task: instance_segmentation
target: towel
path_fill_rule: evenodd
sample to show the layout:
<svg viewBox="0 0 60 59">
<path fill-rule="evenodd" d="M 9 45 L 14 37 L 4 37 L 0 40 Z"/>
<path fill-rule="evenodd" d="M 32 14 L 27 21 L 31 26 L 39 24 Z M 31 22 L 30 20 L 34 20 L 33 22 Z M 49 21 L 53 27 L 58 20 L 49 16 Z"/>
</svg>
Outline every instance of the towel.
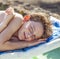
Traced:
<svg viewBox="0 0 60 59">
<path fill-rule="evenodd" d="M 50 16 L 50 20 L 52 23 L 52 28 L 53 32 L 51 36 L 48 38 L 47 38 L 46 42 L 43 42 L 38 44 L 34 46 L 29 47 L 21 49 L 8 51 L 2 52 L 0 52 L 0 55 L 4 53 L 15 52 L 25 52 L 29 50 L 34 48 L 35 46 L 35 48 L 43 44 L 48 43 L 51 41 L 56 39 L 60 37 L 60 20 L 55 18 L 56 17 Z"/>
</svg>

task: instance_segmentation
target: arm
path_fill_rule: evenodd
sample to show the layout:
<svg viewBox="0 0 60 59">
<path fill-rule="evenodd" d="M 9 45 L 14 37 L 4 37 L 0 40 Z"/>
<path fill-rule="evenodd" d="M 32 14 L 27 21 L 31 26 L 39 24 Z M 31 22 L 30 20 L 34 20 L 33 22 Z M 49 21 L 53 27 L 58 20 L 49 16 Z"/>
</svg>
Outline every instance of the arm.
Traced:
<svg viewBox="0 0 60 59">
<path fill-rule="evenodd" d="M 1 45 L 0 47 L 0 51 L 4 51 L 9 50 L 19 49 L 31 46 L 38 44 L 41 42 L 45 42 L 46 39 L 40 39 L 38 40 L 33 41 L 29 42 L 25 41 L 14 42 L 8 41 Z"/>
<path fill-rule="evenodd" d="M 0 44 L 2 44 L 10 39 L 13 34 L 21 27 L 22 23 L 23 16 L 22 18 L 20 14 L 20 18 L 19 16 L 15 16 L 14 18 L 9 24 L 6 29 L 3 29 L 5 30 L 1 32 L 0 35 Z"/>
<path fill-rule="evenodd" d="M 1 15 L 0 15 L 0 19 L 2 19 L 0 20 L 1 23 L 0 23 L 0 32 L 2 32 L 7 27 L 8 24 L 11 21 L 14 16 L 13 14 L 13 11 L 12 11 L 13 9 L 12 8 L 8 8 L 8 10 L 5 10 L 4 12 L 1 13 Z M 6 11 L 10 12 L 9 14 Z M 10 9 L 11 11 L 9 11 L 9 9 Z M 3 20 L 1 21 L 1 20 Z M 12 9 L 12 10 L 11 9 Z"/>
</svg>

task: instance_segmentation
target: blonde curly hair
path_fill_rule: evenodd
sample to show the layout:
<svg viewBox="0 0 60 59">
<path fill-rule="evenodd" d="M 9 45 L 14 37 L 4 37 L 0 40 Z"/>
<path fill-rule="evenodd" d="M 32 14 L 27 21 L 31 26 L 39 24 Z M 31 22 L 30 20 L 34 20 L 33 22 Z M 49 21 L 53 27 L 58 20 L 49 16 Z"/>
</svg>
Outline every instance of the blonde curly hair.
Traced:
<svg viewBox="0 0 60 59">
<path fill-rule="evenodd" d="M 30 20 L 38 22 L 42 22 L 42 23 L 44 27 L 44 32 L 42 36 L 39 38 L 43 39 L 41 38 L 47 38 L 52 35 L 52 30 L 51 25 L 52 25 L 49 19 L 43 14 L 38 13 L 35 13 L 31 14 Z"/>
</svg>

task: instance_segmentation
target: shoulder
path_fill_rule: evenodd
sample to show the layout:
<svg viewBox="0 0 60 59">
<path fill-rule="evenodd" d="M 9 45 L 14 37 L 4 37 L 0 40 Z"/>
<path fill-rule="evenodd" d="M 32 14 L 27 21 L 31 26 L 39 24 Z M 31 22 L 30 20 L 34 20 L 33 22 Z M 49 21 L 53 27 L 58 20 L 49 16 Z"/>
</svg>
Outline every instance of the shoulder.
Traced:
<svg viewBox="0 0 60 59">
<path fill-rule="evenodd" d="M 4 14 L 6 12 L 4 11 L 0 11 L 0 14 Z"/>
<path fill-rule="evenodd" d="M 22 19 L 23 19 L 23 16 L 21 14 L 14 12 L 15 17 Z"/>
</svg>

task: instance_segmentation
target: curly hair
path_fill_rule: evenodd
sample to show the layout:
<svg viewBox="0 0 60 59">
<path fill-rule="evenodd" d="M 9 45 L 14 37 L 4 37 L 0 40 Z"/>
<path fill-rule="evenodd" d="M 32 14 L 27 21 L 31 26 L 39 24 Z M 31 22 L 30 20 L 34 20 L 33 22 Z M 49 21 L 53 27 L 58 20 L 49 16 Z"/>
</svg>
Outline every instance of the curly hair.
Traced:
<svg viewBox="0 0 60 59">
<path fill-rule="evenodd" d="M 41 22 L 42 23 L 44 28 L 44 32 L 42 36 L 39 38 L 47 38 L 52 35 L 52 30 L 51 25 L 52 25 L 50 21 L 47 17 L 42 14 L 38 13 L 34 13 L 30 15 L 32 16 L 31 17 L 30 20 L 38 22 Z"/>
</svg>

